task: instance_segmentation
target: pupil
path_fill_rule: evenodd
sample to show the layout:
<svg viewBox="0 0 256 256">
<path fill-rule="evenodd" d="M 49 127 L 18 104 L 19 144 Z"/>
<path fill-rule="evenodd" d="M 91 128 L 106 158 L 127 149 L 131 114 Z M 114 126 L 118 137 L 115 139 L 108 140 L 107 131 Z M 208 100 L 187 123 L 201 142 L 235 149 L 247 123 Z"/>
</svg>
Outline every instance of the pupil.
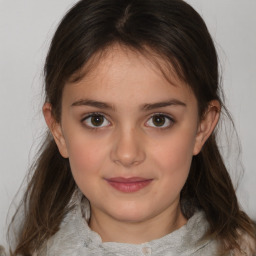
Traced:
<svg viewBox="0 0 256 256">
<path fill-rule="evenodd" d="M 154 116 L 153 118 L 153 122 L 155 126 L 163 126 L 165 123 L 165 117 L 158 115 L 159 116 Z"/>
<path fill-rule="evenodd" d="M 96 115 L 98 116 L 92 116 L 91 121 L 94 126 L 98 126 L 102 125 L 102 124 L 104 120 L 102 116 Z"/>
</svg>

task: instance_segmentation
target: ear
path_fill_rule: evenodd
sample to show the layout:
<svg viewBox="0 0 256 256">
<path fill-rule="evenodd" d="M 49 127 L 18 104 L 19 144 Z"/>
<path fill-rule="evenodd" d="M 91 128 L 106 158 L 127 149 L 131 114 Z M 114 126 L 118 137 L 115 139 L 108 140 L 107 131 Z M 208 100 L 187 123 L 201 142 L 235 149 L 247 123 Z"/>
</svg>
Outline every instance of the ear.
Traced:
<svg viewBox="0 0 256 256">
<path fill-rule="evenodd" d="M 194 146 L 193 155 L 197 155 L 201 150 L 204 144 L 209 137 L 212 133 L 218 122 L 221 108 L 220 103 L 218 100 L 212 100 L 209 104 L 207 109 L 203 116 L 198 126 L 198 127 L 195 144 Z"/>
<path fill-rule="evenodd" d="M 67 148 L 61 125 L 59 122 L 57 122 L 53 115 L 52 111 L 52 107 L 50 103 L 45 103 L 43 107 L 43 114 L 47 125 L 51 132 L 56 143 L 60 153 L 64 158 L 68 158 L 68 153 Z"/>
</svg>

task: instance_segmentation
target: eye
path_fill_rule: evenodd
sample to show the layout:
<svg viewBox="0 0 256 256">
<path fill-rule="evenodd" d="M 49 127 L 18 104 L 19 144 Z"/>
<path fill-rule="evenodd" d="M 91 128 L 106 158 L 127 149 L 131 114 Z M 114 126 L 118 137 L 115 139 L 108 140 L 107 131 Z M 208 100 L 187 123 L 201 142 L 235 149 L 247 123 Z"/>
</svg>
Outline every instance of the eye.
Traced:
<svg viewBox="0 0 256 256">
<path fill-rule="evenodd" d="M 150 118 L 146 123 L 147 126 L 159 128 L 166 128 L 172 126 L 174 122 L 174 120 L 170 117 L 166 115 L 162 114 L 156 114 L 150 117 Z"/>
<path fill-rule="evenodd" d="M 104 115 L 95 113 L 96 114 L 91 114 L 83 119 L 82 122 L 83 122 L 88 126 L 92 128 L 99 128 L 108 126 L 110 123 L 105 117 Z"/>
</svg>

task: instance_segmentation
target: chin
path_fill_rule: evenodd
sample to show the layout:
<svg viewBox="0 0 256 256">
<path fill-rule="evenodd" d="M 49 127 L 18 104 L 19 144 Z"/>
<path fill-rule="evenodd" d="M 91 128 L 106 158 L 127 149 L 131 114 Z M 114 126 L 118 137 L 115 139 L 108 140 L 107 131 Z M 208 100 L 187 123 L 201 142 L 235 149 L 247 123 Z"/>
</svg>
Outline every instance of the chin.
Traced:
<svg viewBox="0 0 256 256">
<path fill-rule="evenodd" d="M 127 222 L 131 223 L 142 222 L 145 220 L 150 218 L 150 211 L 147 210 L 149 209 L 145 209 L 141 207 L 130 207 L 126 205 L 127 206 L 122 207 L 120 206 L 116 206 L 114 210 L 108 213 L 113 216 L 111 217 L 122 222 Z M 148 214 L 145 214 L 146 213 Z"/>
</svg>

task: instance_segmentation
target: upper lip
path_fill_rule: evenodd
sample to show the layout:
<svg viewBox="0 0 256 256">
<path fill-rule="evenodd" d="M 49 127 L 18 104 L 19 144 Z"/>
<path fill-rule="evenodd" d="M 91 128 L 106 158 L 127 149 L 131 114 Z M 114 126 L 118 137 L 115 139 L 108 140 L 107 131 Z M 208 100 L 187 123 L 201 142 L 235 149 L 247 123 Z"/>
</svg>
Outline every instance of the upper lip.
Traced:
<svg viewBox="0 0 256 256">
<path fill-rule="evenodd" d="M 110 182 L 125 183 L 139 182 L 152 180 L 152 179 L 140 177 L 132 177 L 128 178 L 120 177 L 115 177 L 111 178 L 106 178 L 106 180 Z"/>
</svg>

